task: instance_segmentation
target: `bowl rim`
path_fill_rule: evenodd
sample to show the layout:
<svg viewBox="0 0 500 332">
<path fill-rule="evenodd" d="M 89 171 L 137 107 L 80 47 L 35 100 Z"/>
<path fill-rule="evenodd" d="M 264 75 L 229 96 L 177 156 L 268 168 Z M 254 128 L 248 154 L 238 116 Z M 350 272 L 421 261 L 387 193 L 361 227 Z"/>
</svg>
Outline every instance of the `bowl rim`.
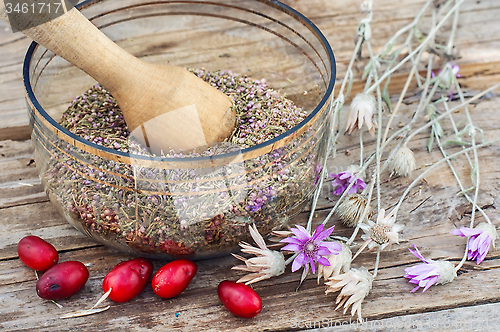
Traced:
<svg viewBox="0 0 500 332">
<path fill-rule="evenodd" d="M 133 160 L 137 163 L 142 161 L 148 163 L 153 162 L 170 163 L 180 165 L 187 163 L 204 163 L 219 164 L 224 160 L 233 159 L 243 155 L 249 155 L 253 157 L 263 153 L 254 153 L 267 147 L 268 152 L 275 150 L 274 145 L 283 146 L 283 142 L 287 138 L 291 137 L 298 132 L 303 132 L 311 126 L 318 117 L 333 100 L 332 96 L 333 94 L 336 77 L 336 63 L 334 55 L 330 45 L 327 39 L 317 26 L 309 19 L 298 11 L 287 5 L 275 0 L 256 0 L 256 1 L 265 3 L 282 11 L 303 23 L 318 39 L 326 52 L 330 61 L 324 63 L 327 67 L 329 63 L 331 75 L 327 88 L 322 98 L 310 114 L 303 120 L 292 128 L 274 138 L 248 148 L 222 154 L 205 156 L 191 157 L 183 157 L 182 158 L 142 155 L 120 151 L 99 145 L 86 140 L 82 137 L 71 132 L 64 128 L 47 113 L 38 101 L 34 93 L 29 79 L 30 75 L 30 64 L 36 49 L 38 48 L 39 44 L 35 42 L 31 43 L 25 56 L 22 73 L 24 86 L 27 94 L 26 98 L 28 102 L 39 114 L 47 125 L 54 127 L 51 130 L 60 138 L 81 149 L 89 151 L 85 147 L 90 148 L 92 153 L 104 157 L 122 162 L 126 160 Z M 100 0 L 87 0 L 75 6 L 79 10 L 91 5 Z M 256 13 L 265 16 L 269 18 L 266 14 Z M 280 142 L 282 140 L 282 144 L 276 144 Z M 109 158 L 110 155 L 115 158 Z"/>
</svg>

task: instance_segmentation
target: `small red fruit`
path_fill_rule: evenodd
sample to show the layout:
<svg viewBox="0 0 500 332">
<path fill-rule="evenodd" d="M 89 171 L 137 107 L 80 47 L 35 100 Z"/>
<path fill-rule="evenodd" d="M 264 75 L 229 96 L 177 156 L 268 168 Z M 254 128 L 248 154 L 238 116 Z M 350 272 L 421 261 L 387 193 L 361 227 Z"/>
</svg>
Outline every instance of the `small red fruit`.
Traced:
<svg viewBox="0 0 500 332">
<path fill-rule="evenodd" d="M 221 282 L 218 287 L 218 296 L 226 308 L 235 315 L 244 318 L 253 318 L 262 311 L 262 301 L 258 294 L 250 287 L 244 284 L 226 280 Z"/>
<path fill-rule="evenodd" d="M 58 254 L 55 248 L 49 243 L 37 236 L 26 236 L 18 242 L 17 250 L 20 260 L 27 266 L 32 269 L 39 271 L 46 271 L 51 267 L 58 263 Z"/>
<path fill-rule="evenodd" d="M 171 298 L 177 296 L 185 290 L 197 272 L 197 266 L 193 261 L 185 259 L 179 259 L 166 264 L 160 268 L 154 276 L 152 282 L 153 291 L 159 296 L 163 298 Z"/>
<path fill-rule="evenodd" d="M 39 297 L 50 300 L 59 300 L 67 298 L 76 293 L 84 286 L 88 279 L 89 273 L 86 267 L 81 262 L 75 261 L 65 261 L 67 262 L 60 263 L 53 266 L 49 269 L 41 276 L 36 285 L 36 290 Z"/>
<path fill-rule="evenodd" d="M 143 258 L 134 258 L 134 259 L 117 264 L 105 277 L 103 283 L 103 291 L 106 292 L 111 288 L 112 289 L 108 297 L 116 303 L 126 302 L 132 299 L 141 293 L 149 282 L 153 272 L 153 264 L 149 261 Z"/>
</svg>

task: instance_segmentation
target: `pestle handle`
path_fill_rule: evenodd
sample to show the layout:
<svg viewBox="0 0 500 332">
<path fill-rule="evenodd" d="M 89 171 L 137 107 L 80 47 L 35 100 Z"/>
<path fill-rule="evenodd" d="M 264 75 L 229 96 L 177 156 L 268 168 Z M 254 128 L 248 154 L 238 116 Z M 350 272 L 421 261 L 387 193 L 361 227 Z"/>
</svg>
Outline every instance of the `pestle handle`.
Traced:
<svg viewBox="0 0 500 332">
<path fill-rule="evenodd" d="M 123 113 L 126 122 L 132 134 L 156 153 L 160 153 L 169 149 L 186 151 L 208 146 L 214 142 L 221 142 L 232 133 L 235 123 L 235 111 L 231 109 L 232 102 L 227 96 L 183 68 L 174 66 L 151 64 L 134 57 L 114 43 L 76 9 L 72 8 L 62 15 L 49 20 L 44 14 L 33 14 L 23 16 L 15 22 L 24 34 L 85 72 L 97 81 L 115 97 Z M 5 0 L 0 0 L 0 19 L 8 23 L 12 17 L 7 16 Z M 26 0 L 29 6 L 35 0 Z"/>
</svg>

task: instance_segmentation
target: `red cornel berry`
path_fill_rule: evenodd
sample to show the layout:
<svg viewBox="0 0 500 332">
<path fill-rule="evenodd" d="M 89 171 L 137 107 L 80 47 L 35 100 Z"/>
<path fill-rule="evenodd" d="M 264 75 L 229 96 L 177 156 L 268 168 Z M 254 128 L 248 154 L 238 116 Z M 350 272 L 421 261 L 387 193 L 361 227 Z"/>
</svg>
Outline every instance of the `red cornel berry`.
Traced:
<svg viewBox="0 0 500 332">
<path fill-rule="evenodd" d="M 218 287 L 218 295 L 223 304 L 230 312 L 239 317 L 246 318 L 253 318 L 262 311 L 262 301 L 258 294 L 250 287 L 242 283 L 237 283 L 233 281 L 226 281 L 221 282 Z"/>
<path fill-rule="evenodd" d="M 106 292 L 111 288 L 109 298 L 115 302 L 121 303 L 129 301 L 141 293 L 149 282 L 153 273 L 153 264 L 149 261 L 143 258 L 134 258 L 134 259 L 117 264 L 105 277 L 103 283 L 103 291 Z"/>
<path fill-rule="evenodd" d="M 36 285 L 36 290 L 39 297 L 50 300 L 59 300 L 67 298 L 76 293 L 84 286 L 88 279 L 89 273 L 86 267 L 81 262 L 75 261 L 65 261 L 67 262 L 60 263 L 53 266 L 49 269 L 41 276 Z"/>
<path fill-rule="evenodd" d="M 17 249 L 18 255 L 21 261 L 28 267 L 37 271 L 46 271 L 51 267 L 58 263 L 58 254 L 55 248 L 49 243 L 37 236 L 26 236 L 18 242 Z"/>
<path fill-rule="evenodd" d="M 152 282 L 153 291 L 159 296 L 163 298 L 171 298 L 177 296 L 185 290 L 197 272 L 197 266 L 193 261 L 185 259 L 179 259 L 166 264 L 160 268 L 154 276 Z"/>
</svg>

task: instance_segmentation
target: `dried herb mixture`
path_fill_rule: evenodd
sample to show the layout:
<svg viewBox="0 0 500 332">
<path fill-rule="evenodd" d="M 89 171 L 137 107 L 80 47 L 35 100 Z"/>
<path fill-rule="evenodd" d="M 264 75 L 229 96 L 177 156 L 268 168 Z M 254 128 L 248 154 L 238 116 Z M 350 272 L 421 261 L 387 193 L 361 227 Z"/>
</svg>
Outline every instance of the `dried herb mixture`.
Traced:
<svg viewBox="0 0 500 332">
<path fill-rule="evenodd" d="M 304 206 L 313 191 L 320 168 L 318 137 L 312 131 L 307 131 L 292 142 L 267 154 L 237 163 L 213 169 L 159 169 L 135 166 L 102 158 L 63 143 L 51 152 L 52 156 L 48 169 L 42 176 L 50 196 L 66 209 L 68 220 L 77 228 L 103 243 L 134 252 L 175 258 L 181 256 L 204 257 L 223 254 L 236 248 L 239 241 L 249 239 L 248 224 L 255 223 L 263 234 L 279 227 Z M 194 69 L 194 73 L 231 97 L 237 114 L 237 126 L 226 142 L 201 153 L 169 153 L 166 157 L 195 157 L 201 155 L 214 155 L 247 148 L 278 136 L 292 128 L 306 117 L 306 113 L 276 91 L 268 87 L 264 80 L 257 80 L 225 71 L 211 72 Z M 61 119 L 61 126 L 95 144 L 125 152 L 150 156 L 150 152 L 129 138 L 129 132 L 120 110 L 113 97 L 104 89 L 96 85 L 74 100 Z"/>
</svg>

